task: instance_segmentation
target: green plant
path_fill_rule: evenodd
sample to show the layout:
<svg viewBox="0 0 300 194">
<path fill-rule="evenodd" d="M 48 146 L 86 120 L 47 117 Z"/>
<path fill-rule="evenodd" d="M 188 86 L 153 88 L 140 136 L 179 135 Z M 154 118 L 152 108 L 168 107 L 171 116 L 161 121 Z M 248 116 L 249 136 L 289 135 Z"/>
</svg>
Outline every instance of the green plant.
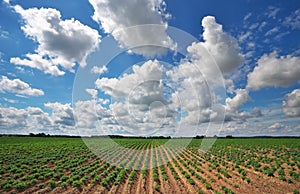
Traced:
<svg viewBox="0 0 300 194">
<path fill-rule="evenodd" d="M 250 183 L 251 179 L 250 181 L 250 178 L 246 178 L 245 181 L 248 183 Z"/>
<path fill-rule="evenodd" d="M 194 180 L 190 178 L 189 180 L 188 178 L 188 181 L 191 185 L 195 185 L 195 181 Z"/>
<path fill-rule="evenodd" d="M 50 186 L 52 189 L 56 187 L 57 185 L 57 184 L 54 180 L 50 180 L 49 182 Z"/>
<path fill-rule="evenodd" d="M 206 182 L 204 183 L 207 190 L 208 189 L 212 189 L 212 187 L 210 183 Z"/>
<path fill-rule="evenodd" d="M 73 182 L 72 185 L 72 186 L 77 187 L 81 187 L 82 183 L 82 181 L 81 180 L 77 180 Z"/>
<path fill-rule="evenodd" d="M 24 190 L 26 186 L 27 185 L 23 182 L 20 182 L 15 185 L 16 189 L 20 190 Z"/>
<path fill-rule="evenodd" d="M 63 188 L 67 186 L 67 182 L 63 182 L 59 185 Z"/>
<path fill-rule="evenodd" d="M 39 189 L 45 188 L 44 187 L 44 183 L 41 183 L 37 185 Z"/>
<path fill-rule="evenodd" d="M 299 194 L 299 192 L 295 189 L 291 192 L 293 192 L 293 194 Z"/>
</svg>

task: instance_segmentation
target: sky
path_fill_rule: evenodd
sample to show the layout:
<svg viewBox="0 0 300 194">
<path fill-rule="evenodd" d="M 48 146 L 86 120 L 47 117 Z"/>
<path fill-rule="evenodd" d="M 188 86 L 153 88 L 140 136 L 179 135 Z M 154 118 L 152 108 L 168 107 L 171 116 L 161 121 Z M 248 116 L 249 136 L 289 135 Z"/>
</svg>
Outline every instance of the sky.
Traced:
<svg viewBox="0 0 300 194">
<path fill-rule="evenodd" d="M 37 0 L 25 1 L 11 0 L 2 0 L 0 6 L 0 134 L 20 134 L 39 133 L 89 136 L 115 134 L 153 136 L 157 135 L 174 136 L 216 135 L 251 136 L 269 135 L 280 136 L 300 136 L 300 4 L 298 0 L 283 1 L 271 0 L 261 1 L 255 0 L 205 1 L 201 0 L 181 1 L 157 0 L 67 0 L 63 2 L 56 0 L 47 1 Z"/>
</svg>

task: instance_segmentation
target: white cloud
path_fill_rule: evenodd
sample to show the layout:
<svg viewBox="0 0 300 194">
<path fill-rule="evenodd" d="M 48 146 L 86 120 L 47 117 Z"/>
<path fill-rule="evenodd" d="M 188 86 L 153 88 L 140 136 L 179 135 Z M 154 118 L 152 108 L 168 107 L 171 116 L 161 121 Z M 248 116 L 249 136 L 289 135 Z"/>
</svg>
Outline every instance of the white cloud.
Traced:
<svg viewBox="0 0 300 194">
<path fill-rule="evenodd" d="M 13 107 L 3 108 L 5 107 L 0 107 L 0 129 L 5 130 L 10 129 L 15 130 L 13 129 L 18 130 L 21 128 L 22 128 L 26 127 L 27 123 L 26 120 L 28 116 L 27 113 L 27 111 L 23 109 L 18 109 Z"/>
<path fill-rule="evenodd" d="M 267 24 L 267 22 L 263 21 L 259 26 L 259 31 L 262 31 L 263 29 Z"/>
<path fill-rule="evenodd" d="M 300 29 L 300 9 L 295 10 L 290 16 L 289 16 L 285 18 L 284 23 L 285 25 L 289 26 L 293 29 Z"/>
<path fill-rule="evenodd" d="M 275 27 L 271 29 L 265 33 L 265 36 L 269 36 L 274 34 L 278 32 L 279 32 L 279 27 Z"/>
<path fill-rule="evenodd" d="M 99 67 L 97 66 L 93 66 L 93 68 L 91 70 L 92 73 L 101 75 L 102 74 L 108 70 L 106 66 Z"/>
<path fill-rule="evenodd" d="M 255 47 L 255 43 L 253 42 L 248 42 L 247 44 L 248 48 L 254 48 Z M 251 51 L 250 50 L 250 52 L 251 52 Z M 253 52 L 253 51 L 252 50 L 252 52 Z"/>
<path fill-rule="evenodd" d="M 100 37 L 97 31 L 81 23 L 77 20 L 72 19 L 62 20 L 60 12 L 58 10 L 51 8 L 34 8 L 24 9 L 17 4 L 14 8 L 16 12 L 20 14 L 25 24 L 21 28 L 26 36 L 38 43 L 38 47 L 35 51 L 36 53 L 26 55 L 27 59 L 22 59 L 18 57 L 14 58 L 11 58 L 11 62 L 19 65 L 23 65 L 38 69 L 53 75 L 64 75 L 63 71 L 58 69 L 58 65 L 72 72 L 76 62 L 80 63 L 81 66 L 85 66 L 87 56 L 97 47 L 100 40 Z"/>
<path fill-rule="evenodd" d="M 256 29 L 259 25 L 259 23 L 254 23 L 250 25 L 249 29 L 252 30 Z"/>
<path fill-rule="evenodd" d="M 263 114 L 261 110 L 259 108 L 255 107 L 254 106 L 252 113 L 254 116 L 255 117 L 259 117 L 263 116 Z"/>
<path fill-rule="evenodd" d="M 43 112 L 40 108 L 36 107 L 27 107 L 27 112 L 31 115 L 39 115 L 43 114 Z"/>
<path fill-rule="evenodd" d="M 5 39 L 7 39 L 9 36 L 9 32 L 2 29 L 2 27 L 0 24 L 0 38 Z"/>
<path fill-rule="evenodd" d="M 268 18 L 276 19 L 276 17 L 278 13 L 280 10 L 281 9 L 271 6 L 269 6 L 267 12 L 264 14 L 267 15 Z"/>
<path fill-rule="evenodd" d="M 287 116 L 292 117 L 299 117 L 300 115 L 300 89 L 295 89 L 290 93 L 286 95 L 286 100 L 283 101 L 282 105 L 284 114 Z"/>
<path fill-rule="evenodd" d="M 164 92 L 166 92 L 166 88 L 163 83 L 162 80 L 164 72 L 164 67 L 157 61 L 150 60 L 139 66 L 135 64 L 132 68 L 132 72 L 128 72 L 118 78 L 99 78 L 95 83 L 96 87 L 112 97 L 114 99 L 109 106 L 109 111 L 111 111 L 111 115 L 105 118 L 104 122 L 115 120 L 117 124 L 114 124 L 113 128 L 119 127 L 118 132 L 140 135 L 167 134 L 171 129 L 174 130 L 174 121 L 177 114 L 176 106 L 174 106 L 170 96 L 168 97 L 164 96 Z M 104 120 L 102 119 L 100 123 Z"/>
<path fill-rule="evenodd" d="M 135 53 L 145 55 L 143 56 L 149 57 L 162 54 L 167 50 L 160 47 L 154 45 L 162 45 L 169 48 L 175 48 L 175 45 L 169 36 L 165 32 L 167 25 L 166 18 L 170 17 L 165 12 L 166 3 L 162 0 L 89 0 L 95 11 L 94 12 L 93 19 L 98 22 L 106 33 L 112 34 L 122 47 L 128 48 Z M 145 24 L 157 24 L 162 25 L 161 27 L 155 26 L 143 26 L 126 29 L 127 28 Z M 133 48 L 140 45 L 152 45 L 150 46 L 145 46 L 141 48 Z"/>
<path fill-rule="evenodd" d="M 256 107 L 254 108 L 253 108 L 252 112 L 243 111 L 241 112 L 240 110 L 247 101 L 251 100 L 251 99 L 246 89 L 238 89 L 236 90 L 235 91 L 235 96 L 231 98 L 230 97 L 226 98 L 226 104 L 224 107 L 226 111 L 225 120 L 226 122 L 230 121 L 231 122 L 236 121 L 234 122 L 239 122 L 243 123 L 244 122 L 248 119 L 253 118 L 257 118 L 263 116 L 263 115 L 260 109 Z"/>
<path fill-rule="evenodd" d="M 120 97 L 127 97 L 136 87 L 140 86 L 146 90 L 145 92 L 150 95 L 154 88 L 158 89 L 162 87 L 160 83 L 162 76 L 162 67 L 157 60 L 153 60 L 155 61 L 150 60 L 146 62 L 141 66 L 135 65 L 132 68 L 133 74 L 125 74 L 121 77 L 119 79 L 115 78 L 108 78 L 104 77 L 96 80 L 95 84 L 97 88 L 102 90 L 107 94 L 117 98 Z M 130 100 L 138 100 L 133 98 Z"/>
<path fill-rule="evenodd" d="M 272 86 L 277 87 L 285 87 L 290 85 L 293 83 L 300 81 L 300 68 L 299 64 L 300 62 L 300 58 L 293 56 L 289 55 L 285 56 L 280 56 L 278 57 L 276 51 L 268 55 L 266 54 L 261 57 L 260 58 L 257 63 L 258 64 L 251 73 L 248 74 L 248 81 L 247 88 L 252 89 L 259 89 L 264 87 L 268 87 Z"/>
<path fill-rule="evenodd" d="M 114 125 L 117 123 L 116 122 L 113 115 L 110 110 L 108 110 L 102 106 L 94 100 L 88 100 L 86 101 L 77 101 L 74 106 L 74 117 L 76 121 L 76 127 L 80 132 L 80 134 L 88 135 L 92 135 L 88 133 L 90 133 L 97 134 L 98 131 L 98 136 L 100 134 L 104 135 L 103 134 L 103 128 L 99 128 L 102 124 L 104 128 L 109 128 L 109 125 Z"/>
<path fill-rule="evenodd" d="M 47 134 L 63 134 L 78 135 L 78 134 L 74 127 L 74 123 L 72 115 L 72 109 L 69 104 L 53 103 L 47 103 L 45 106 L 51 110 L 51 115 L 44 111 L 38 107 L 29 107 L 22 109 L 23 108 L 7 107 L 0 107 L 0 134 L 20 134 L 39 133 L 43 132 Z"/>
<path fill-rule="evenodd" d="M 252 15 L 252 13 L 248 13 L 248 14 L 244 16 L 243 20 L 245 21 L 249 19 Z"/>
<path fill-rule="evenodd" d="M 275 123 L 271 125 L 267 128 L 274 130 L 278 130 L 286 128 L 284 127 L 286 126 L 280 123 Z"/>
<path fill-rule="evenodd" d="M 252 34 L 252 32 L 250 31 L 245 32 L 247 33 L 241 34 L 238 38 L 240 43 L 241 42 L 245 42 Z"/>
<path fill-rule="evenodd" d="M 51 126 L 51 121 L 48 114 L 42 111 L 40 108 L 36 107 L 28 107 L 25 109 L 18 109 L 14 107 L 0 107 L 0 133 L 3 134 L 3 133 L 8 134 L 28 134 L 31 132 L 44 132 L 44 130 L 50 130 L 51 132 L 52 124 Z"/>
<path fill-rule="evenodd" d="M 176 67 L 166 72 L 166 75 L 170 77 L 177 85 L 177 90 L 173 95 L 173 102 L 180 107 L 184 115 L 181 122 L 185 125 L 197 125 L 212 121 L 219 121 L 223 119 L 222 115 L 224 115 L 224 108 L 221 104 L 217 104 L 219 95 L 216 91 L 218 87 L 223 87 L 224 83 L 222 73 L 226 75 L 233 72 L 237 67 L 243 63 L 243 57 L 239 52 L 239 48 L 236 40 L 225 32 L 223 30 L 220 24 L 216 23 L 215 18 L 211 16 L 203 17 L 202 24 L 204 29 L 203 36 L 204 42 L 192 43 L 187 49 L 189 58 L 182 60 L 178 67 Z M 228 79 L 224 82 L 232 91 L 233 88 L 233 81 Z M 221 72 L 217 69 L 220 68 Z"/>
<path fill-rule="evenodd" d="M 237 42 L 235 38 L 234 38 L 222 30 L 222 25 L 218 24 L 213 16 L 205 16 L 202 21 L 202 25 L 204 30 L 203 35 L 204 42 L 199 44 L 203 44 L 203 45 L 214 58 L 222 73 L 229 73 L 236 69 L 240 65 L 244 62 L 243 56 L 240 53 L 240 49 Z M 197 44 L 193 44 L 188 50 L 189 52 L 200 55 L 197 52 L 197 48 L 194 48 Z M 206 57 L 208 56 L 203 56 L 199 55 L 202 57 Z"/>
<path fill-rule="evenodd" d="M 9 103 L 13 103 L 12 104 L 19 102 L 17 100 L 9 99 L 4 97 L 3 100 Z"/>
<path fill-rule="evenodd" d="M 48 103 L 44 104 L 45 107 L 52 110 L 51 119 L 54 125 L 73 126 L 74 126 L 74 121 L 73 110 L 70 103 L 65 104 L 61 104 L 61 103 L 56 102 L 54 103 Z"/>
<path fill-rule="evenodd" d="M 248 95 L 248 91 L 244 89 L 239 89 L 235 91 L 236 95 L 232 98 L 226 98 L 226 111 L 233 112 L 237 112 L 244 104 L 246 102 L 249 100 L 250 100 L 250 96 Z"/>
<path fill-rule="evenodd" d="M 87 87 L 86 92 L 91 95 L 93 99 L 97 98 L 98 92 L 98 91 L 94 89 L 90 89 L 88 88 Z"/>
<path fill-rule="evenodd" d="M 53 64 L 50 59 L 46 59 L 42 56 L 38 54 L 32 54 L 28 53 L 27 55 L 26 53 L 26 58 L 20 59 L 22 58 L 16 57 L 10 59 L 10 63 L 16 64 L 19 65 L 27 66 L 29 67 L 38 69 L 44 72 L 44 73 L 53 75 L 60 76 L 65 74 L 65 72 L 59 69 L 57 65 L 58 64 Z"/>
<path fill-rule="evenodd" d="M 22 95 L 31 96 L 40 96 L 44 95 L 44 93 L 41 89 L 31 88 L 28 83 L 25 82 L 19 79 L 15 79 L 11 80 L 5 76 L 2 76 L 0 80 L 0 93 L 7 92 L 9 92 Z"/>
</svg>

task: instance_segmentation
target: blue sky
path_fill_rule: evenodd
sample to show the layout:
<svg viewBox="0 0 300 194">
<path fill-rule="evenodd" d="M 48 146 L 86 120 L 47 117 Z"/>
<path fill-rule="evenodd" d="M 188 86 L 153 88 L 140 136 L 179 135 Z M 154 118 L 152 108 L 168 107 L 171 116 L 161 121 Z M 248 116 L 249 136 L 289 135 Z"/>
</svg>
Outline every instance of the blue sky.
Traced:
<svg viewBox="0 0 300 194">
<path fill-rule="evenodd" d="M 238 136 L 271 135 L 300 135 L 300 85 L 300 4 L 298 0 L 290 1 L 205 1 L 194 0 L 187 2 L 155 0 L 126 1 L 122 0 L 58 1 L 12 1 L 1 1 L 0 16 L 0 133 L 13 134 L 23 134 L 44 132 L 51 134 L 91 135 L 98 134 L 195 136 L 199 135 L 234 135 Z"/>
</svg>

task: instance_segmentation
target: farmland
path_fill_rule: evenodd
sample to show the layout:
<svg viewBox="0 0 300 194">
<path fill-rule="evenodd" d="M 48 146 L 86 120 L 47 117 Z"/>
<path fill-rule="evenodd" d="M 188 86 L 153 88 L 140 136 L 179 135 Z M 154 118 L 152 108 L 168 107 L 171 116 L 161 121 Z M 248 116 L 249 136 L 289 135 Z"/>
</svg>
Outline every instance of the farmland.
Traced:
<svg viewBox="0 0 300 194">
<path fill-rule="evenodd" d="M 206 153 L 199 152 L 199 147 L 202 139 L 193 139 L 186 148 L 173 146 L 164 146 L 168 139 L 113 139 L 114 142 L 124 148 L 129 148 L 125 150 L 102 146 L 92 150 L 92 143 L 87 147 L 85 142 L 80 138 L 1 137 L 0 142 L 0 181 L 0 193 L 139 193 L 299 193 L 300 189 L 300 141 L 296 138 L 278 139 L 274 138 L 218 139 L 210 150 Z M 183 140 L 177 138 L 178 144 Z M 107 141 L 103 138 L 102 142 Z M 137 150 L 136 152 L 129 150 Z"/>
</svg>

